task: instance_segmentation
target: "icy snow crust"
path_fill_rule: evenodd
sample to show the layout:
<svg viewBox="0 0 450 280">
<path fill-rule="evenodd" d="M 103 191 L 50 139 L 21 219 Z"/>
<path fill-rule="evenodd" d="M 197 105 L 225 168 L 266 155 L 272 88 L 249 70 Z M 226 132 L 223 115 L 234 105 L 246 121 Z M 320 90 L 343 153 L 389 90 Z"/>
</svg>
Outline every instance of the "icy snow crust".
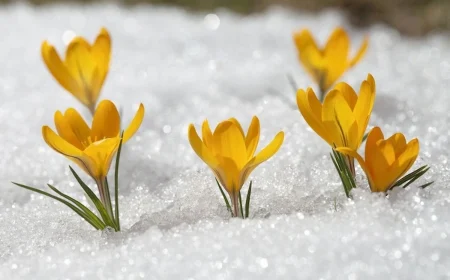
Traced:
<svg viewBox="0 0 450 280">
<path fill-rule="evenodd" d="M 450 257 L 449 120 L 450 36 L 436 34 L 423 39 L 410 39 L 385 26 L 375 26 L 359 32 L 347 26 L 344 16 L 335 11 L 326 11 L 317 15 L 293 13 L 287 10 L 273 9 L 263 14 L 244 17 L 224 11 L 218 11 L 219 25 L 216 17 L 189 13 L 179 9 L 143 6 L 127 9 L 115 6 L 62 6 L 33 8 L 23 4 L 0 9 L 0 29 L 2 34 L 0 80 L 0 125 L 1 129 L 0 170 L 1 195 L 0 202 L 0 279 L 446 279 L 450 277 Z M 364 34 L 370 34 L 370 49 L 364 60 L 341 79 L 357 87 L 370 71 L 377 82 L 377 98 L 370 125 L 380 125 L 387 136 L 401 130 L 408 138 L 419 137 L 421 145 L 421 155 L 415 167 L 428 163 L 433 168 L 422 181 L 435 180 L 435 184 L 427 190 L 419 190 L 415 187 L 396 191 L 387 198 L 369 192 L 363 177 L 359 178 L 361 188 L 354 192 L 354 201 L 347 201 L 328 156 L 330 149 L 305 123 L 295 105 L 295 96 L 286 79 L 286 74 L 292 74 L 301 88 L 314 85 L 298 64 L 291 34 L 298 28 L 309 27 L 322 43 L 337 24 L 348 27 L 356 50 Z M 48 181 L 86 203 L 81 190 L 69 174 L 68 160 L 47 147 L 41 137 L 41 125 L 53 125 L 53 112 L 71 107 L 84 109 L 52 79 L 40 58 L 40 44 L 46 38 L 61 51 L 74 32 L 93 40 L 101 26 L 107 26 L 113 38 L 112 66 L 101 96 L 122 106 L 126 125 L 142 101 L 146 108 L 146 116 L 140 131 L 124 148 L 121 166 L 121 218 L 123 233 L 112 234 L 96 231 L 64 205 L 11 185 L 12 180 L 44 188 Z M 212 174 L 190 148 L 186 135 L 188 123 L 193 122 L 198 127 L 206 117 L 214 127 L 218 121 L 234 116 L 248 126 L 252 115 L 258 115 L 262 125 L 261 148 L 279 131 L 286 131 L 285 143 L 277 154 L 253 173 L 253 197 L 250 220 L 229 219 Z"/>
</svg>

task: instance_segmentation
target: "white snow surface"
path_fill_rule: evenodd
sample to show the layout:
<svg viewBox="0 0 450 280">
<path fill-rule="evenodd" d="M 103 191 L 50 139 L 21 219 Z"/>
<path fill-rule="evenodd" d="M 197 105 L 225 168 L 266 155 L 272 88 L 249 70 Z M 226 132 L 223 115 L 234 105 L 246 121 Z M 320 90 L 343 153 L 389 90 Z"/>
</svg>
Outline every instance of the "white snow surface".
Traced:
<svg viewBox="0 0 450 280">
<path fill-rule="evenodd" d="M 258 15 L 243 16 L 222 10 L 206 17 L 206 13 L 193 13 L 170 7 L 138 6 L 128 8 L 112 5 L 77 6 L 71 5 L 32 7 L 24 4 L 0 7 L 0 29 L 2 36 L 0 78 L 0 125 L 1 129 L 0 172 L 0 279 L 450 279 L 450 253 L 449 122 L 450 36 L 436 33 L 420 39 L 409 38 L 382 24 L 360 31 L 348 25 L 344 15 L 334 10 L 309 15 L 275 7 Z M 330 147 L 308 127 L 296 107 L 295 95 L 286 78 L 287 73 L 293 75 L 299 87 L 315 86 L 299 64 L 291 35 L 294 31 L 307 26 L 322 43 L 337 25 L 344 25 L 350 31 L 354 52 L 366 34 L 370 37 L 370 47 L 365 59 L 341 78 L 357 88 L 368 73 L 374 74 L 378 94 L 369 126 L 381 125 L 386 137 L 401 130 L 408 139 L 419 137 L 421 151 L 416 167 L 428 163 L 432 168 L 425 178 L 410 188 L 394 190 L 388 197 L 371 193 L 359 168 L 359 188 L 353 192 L 354 200 L 347 200 L 329 156 Z M 109 29 L 113 42 L 112 65 L 100 97 L 113 100 L 124 111 L 124 124 L 128 123 L 141 101 L 145 105 L 146 115 L 140 130 L 123 149 L 120 174 L 120 199 L 122 232 L 116 234 L 97 231 L 62 204 L 12 185 L 11 180 L 48 190 L 45 183 L 51 182 L 67 193 L 87 203 L 81 190 L 69 173 L 69 161 L 49 148 L 41 137 L 41 125 L 53 125 L 54 111 L 75 107 L 88 117 L 87 111 L 51 77 L 40 56 L 40 45 L 46 38 L 63 53 L 67 41 L 75 33 L 92 40 L 103 25 Z M 260 149 L 282 129 L 285 133 L 285 142 L 277 155 L 254 171 L 251 216 L 248 220 L 230 219 L 211 172 L 192 150 L 187 139 L 187 125 L 193 122 L 198 128 L 206 117 L 213 127 L 220 121 L 234 116 L 247 127 L 253 115 L 260 117 L 262 131 Z M 417 185 L 434 179 L 435 184 L 423 191 Z M 93 188 L 93 183 L 83 174 Z"/>
</svg>

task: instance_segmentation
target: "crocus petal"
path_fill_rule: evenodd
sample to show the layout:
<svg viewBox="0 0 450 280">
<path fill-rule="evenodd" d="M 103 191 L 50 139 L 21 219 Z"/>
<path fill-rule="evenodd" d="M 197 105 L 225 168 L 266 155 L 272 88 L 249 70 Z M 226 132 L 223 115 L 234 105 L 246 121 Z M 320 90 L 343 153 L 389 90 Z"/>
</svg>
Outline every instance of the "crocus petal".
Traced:
<svg viewBox="0 0 450 280">
<path fill-rule="evenodd" d="M 336 84 L 334 88 L 334 89 L 340 91 L 343 96 L 351 109 L 352 111 L 355 107 L 355 105 L 358 99 L 358 97 L 356 93 L 352 87 L 346 83 L 345 82 L 341 82 L 337 84 Z"/>
<path fill-rule="evenodd" d="M 120 117 L 116 107 L 111 101 L 107 100 L 102 100 L 99 104 L 95 112 L 92 123 L 91 134 L 91 138 L 93 142 L 106 138 L 110 138 L 117 137 L 120 132 Z M 126 142 L 125 137 L 125 132 L 124 135 L 124 142 Z M 127 136 L 129 133 L 127 131 Z"/>
<path fill-rule="evenodd" d="M 95 70 L 95 61 L 90 52 L 91 47 L 87 41 L 81 37 L 75 37 L 69 44 L 67 48 L 66 53 L 65 64 L 71 75 L 77 82 L 81 87 L 86 98 L 89 102 L 89 105 L 93 103 L 94 97 L 93 99 L 94 94 L 92 90 L 92 83 L 91 79 Z"/>
<path fill-rule="evenodd" d="M 326 95 L 324 102 L 322 113 L 322 119 L 325 127 L 333 137 L 332 140 L 334 145 L 338 147 L 345 146 L 355 150 L 359 147 L 358 128 L 352 111 L 342 94 L 338 90 L 334 90 Z"/>
<path fill-rule="evenodd" d="M 93 176 L 95 180 L 101 180 L 106 177 L 110 168 L 112 160 L 117 150 L 119 145 L 120 139 L 119 137 L 114 137 L 97 141 L 91 144 L 88 148 L 84 150 L 83 155 L 81 159 L 85 162 L 90 172 L 91 176 Z"/>
<path fill-rule="evenodd" d="M 82 139 L 81 141 L 74 132 L 70 123 L 64 116 L 60 111 L 56 111 L 54 115 L 54 120 L 56 129 L 60 137 L 75 147 L 80 150 L 84 150 L 85 146 Z"/>
<path fill-rule="evenodd" d="M 365 37 L 360 48 L 354 57 L 349 63 L 349 66 L 352 67 L 360 61 L 364 56 L 367 50 L 369 41 L 368 37 Z"/>
<path fill-rule="evenodd" d="M 204 143 L 206 147 L 210 147 L 211 144 L 213 140 L 212 139 L 212 133 L 209 125 L 208 120 L 205 120 L 202 125 L 202 137 L 203 143 Z"/>
<path fill-rule="evenodd" d="M 190 124 L 188 130 L 188 135 L 189 141 L 191 146 L 195 152 L 211 169 L 216 170 L 218 166 L 219 162 L 217 160 L 213 155 L 210 150 L 206 147 L 199 137 L 193 124 Z"/>
<path fill-rule="evenodd" d="M 56 51 L 55 48 L 46 41 L 44 41 L 42 45 L 41 50 L 42 57 L 46 65 L 53 77 L 57 80 L 60 85 L 73 95 L 81 102 L 86 106 L 90 101 L 86 99 L 84 95 L 81 94 L 83 90 L 69 72 L 59 56 Z"/>
<path fill-rule="evenodd" d="M 247 159 L 251 159 L 253 156 L 257 148 L 258 142 L 259 144 L 260 130 L 260 124 L 259 120 L 255 115 L 252 119 L 251 123 L 249 126 L 246 137 L 245 142 L 247 150 Z"/>
<path fill-rule="evenodd" d="M 221 171 L 217 172 L 222 179 L 222 185 L 227 191 L 230 195 L 240 191 L 242 184 L 239 179 L 240 171 L 239 167 L 237 165 L 235 160 L 231 158 L 227 157 L 218 156 L 219 163 L 219 167 L 216 169 Z"/>
<path fill-rule="evenodd" d="M 324 84 L 324 88 L 328 88 L 344 73 L 348 66 L 347 61 L 349 49 L 349 44 L 350 44 L 348 36 L 344 29 L 340 28 L 336 28 L 330 36 L 326 44 L 324 51 L 324 55 L 326 59 L 327 63 L 327 74 L 326 79 Z"/>
<path fill-rule="evenodd" d="M 420 148 L 418 139 L 412 139 L 407 145 L 404 151 L 398 158 L 397 163 L 400 168 L 400 169 L 404 170 L 399 177 L 404 174 L 407 170 L 409 170 L 417 158 L 419 151 Z"/>
<path fill-rule="evenodd" d="M 127 128 L 124 132 L 123 139 L 123 143 L 127 142 L 136 132 L 139 128 L 142 123 L 144 117 L 145 111 L 143 104 L 141 103 L 139 106 L 138 110 L 135 115 L 133 119 Z"/>
<path fill-rule="evenodd" d="M 404 152 L 407 147 L 407 145 L 405 137 L 402 133 L 396 133 L 390 137 L 387 140 L 386 138 L 386 142 L 388 142 L 394 147 L 395 157 L 395 158 L 399 158 L 400 155 Z"/>
<path fill-rule="evenodd" d="M 293 37 L 299 54 L 299 58 L 301 63 L 305 69 L 313 78 L 317 82 L 321 81 L 322 72 L 325 66 L 322 52 L 317 46 L 311 34 L 308 30 L 302 30 L 302 31 L 295 33 Z"/>
<path fill-rule="evenodd" d="M 81 116 L 75 109 L 71 108 L 70 108 L 65 111 L 64 116 L 64 117 L 69 124 L 70 124 L 72 132 L 73 132 L 79 141 L 80 143 L 84 143 L 85 145 L 89 145 L 89 140 L 88 140 L 91 134 L 91 130 L 87 124 Z"/>
<path fill-rule="evenodd" d="M 99 95 L 105 79 L 108 73 L 109 69 L 111 50 L 111 40 L 110 36 L 108 32 L 105 28 L 102 28 L 93 45 L 91 49 L 92 57 L 95 61 L 96 65 L 94 75 L 91 79 L 92 83 L 92 99 L 95 103 L 98 99 Z"/>
<path fill-rule="evenodd" d="M 241 133 L 242 137 L 245 138 L 245 134 L 243 129 L 241 125 L 237 119 L 235 118 L 231 118 L 227 120 L 230 121 L 234 123 Z"/>
<path fill-rule="evenodd" d="M 246 181 L 248 177 L 255 168 L 260 164 L 269 159 L 278 151 L 282 144 L 284 140 L 284 132 L 281 131 L 276 135 L 272 141 L 253 158 L 247 164 L 242 170 L 241 176 L 241 180 L 242 184 Z"/>
<path fill-rule="evenodd" d="M 234 160 L 236 164 L 239 169 L 243 167 L 247 162 L 247 151 L 244 138 L 238 126 L 232 121 L 227 121 L 219 123 L 213 134 L 213 145 L 214 153 Z"/>
<path fill-rule="evenodd" d="M 364 80 L 361 85 L 360 92 L 358 99 L 354 108 L 354 114 L 356 121 L 358 125 L 359 137 L 362 140 L 363 137 L 367 128 L 368 123 L 370 118 L 374 103 L 375 99 L 375 91 L 373 91 L 370 83 Z"/>
<path fill-rule="evenodd" d="M 318 99 L 314 92 L 311 88 L 308 88 L 306 92 L 300 88 L 297 92 L 297 104 L 300 112 L 309 126 L 321 137 L 326 141 L 330 143 L 331 140 L 327 132 L 324 128 L 322 122 L 322 105 Z"/>
<path fill-rule="evenodd" d="M 85 171 L 88 175 L 92 176 L 88 167 L 92 163 L 84 161 L 83 156 L 83 152 L 77 148 L 66 141 L 58 135 L 50 128 L 47 126 L 42 126 L 42 133 L 44 140 L 52 149 L 68 158 L 76 164 Z"/>
</svg>

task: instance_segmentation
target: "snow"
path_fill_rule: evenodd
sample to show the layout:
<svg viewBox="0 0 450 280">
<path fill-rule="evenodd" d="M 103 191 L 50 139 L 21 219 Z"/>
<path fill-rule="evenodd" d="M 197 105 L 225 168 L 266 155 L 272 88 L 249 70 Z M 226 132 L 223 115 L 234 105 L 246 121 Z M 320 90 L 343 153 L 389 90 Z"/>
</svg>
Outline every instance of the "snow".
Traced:
<svg viewBox="0 0 450 280">
<path fill-rule="evenodd" d="M 344 15 L 332 10 L 314 14 L 296 13 L 277 7 L 262 14 L 245 17 L 219 10 L 216 14 L 191 13 L 175 8 L 144 6 L 128 8 L 112 5 L 79 6 L 73 5 L 33 7 L 20 4 L 0 8 L 0 31 L 2 35 L 0 79 L 0 120 L 2 148 L 0 152 L 0 279 L 388 279 L 445 279 L 450 277 L 450 241 L 449 134 L 450 36 L 437 33 L 421 39 L 403 37 L 389 27 L 377 25 L 365 30 L 357 30 L 347 25 Z M 356 50 L 365 34 L 370 35 L 370 47 L 366 57 L 341 79 L 357 87 L 370 71 L 377 83 L 377 98 L 370 126 L 380 125 L 387 136 L 401 130 L 408 139 L 419 137 L 422 151 L 416 165 L 429 164 L 432 168 L 421 182 L 434 180 L 435 184 L 423 191 L 414 187 L 396 190 L 387 197 L 370 193 L 362 175 L 358 178 L 361 188 L 354 191 L 354 201 L 347 200 L 329 157 L 329 148 L 307 125 L 296 108 L 294 94 L 286 79 L 287 74 L 292 74 L 301 88 L 314 85 L 298 63 L 291 35 L 297 29 L 308 26 L 323 43 L 336 25 L 343 25 L 349 30 Z M 123 149 L 121 165 L 121 219 L 123 232 L 116 234 L 96 231 L 64 205 L 14 186 L 9 182 L 16 181 L 45 189 L 45 184 L 51 182 L 62 190 L 86 203 L 81 189 L 69 173 L 69 161 L 46 146 L 41 136 L 41 126 L 47 124 L 53 127 L 53 112 L 71 107 L 83 110 L 82 106 L 53 80 L 40 58 L 40 44 L 46 38 L 61 51 L 75 33 L 92 40 L 102 25 L 108 28 L 113 38 L 112 66 L 101 97 L 111 99 L 124 110 L 124 124 L 128 123 L 141 101 L 146 106 L 146 115 L 140 131 Z M 260 118 L 262 130 L 260 148 L 268 143 L 279 130 L 285 131 L 285 142 L 279 152 L 252 173 L 253 184 L 251 220 L 229 219 L 211 172 L 192 150 L 187 139 L 187 127 L 192 121 L 198 128 L 205 117 L 213 124 L 233 116 L 247 126 L 254 114 Z"/>
</svg>

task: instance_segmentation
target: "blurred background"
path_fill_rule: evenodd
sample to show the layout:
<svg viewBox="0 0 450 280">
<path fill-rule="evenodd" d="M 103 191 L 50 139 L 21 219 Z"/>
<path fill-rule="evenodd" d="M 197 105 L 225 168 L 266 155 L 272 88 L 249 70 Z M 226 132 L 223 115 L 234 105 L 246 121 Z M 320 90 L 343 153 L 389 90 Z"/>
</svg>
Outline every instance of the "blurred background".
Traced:
<svg viewBox="0 0 450 280">
<path fill-rule="evenodd" d="M 366 26 L 378 22 L 382 22 L 392 26 L 404 34 L 415 36 L 420 36 L 428 33 L 434 31 L 450 30 L 450 0 L 28 0 L 31 4 L 42 5 L 56 3 L 68 3 L 75 2 L 86 3 L 113 2 L 128 5 L 134 5 L 146 3 L 151 4 L 176 5 L 195 11 L 204 11 L 213 10 L 219 8 L 227 8 L 242 14 L 258 13 L 273 5 L 277 5 L 305 11 L 317 11 L 328 8 L 339 8 L 346 12 L 351 23 L 357 26 Z M 0 0 L 0 3 L 14 3 L 20 0 Z"/>
</svg>

